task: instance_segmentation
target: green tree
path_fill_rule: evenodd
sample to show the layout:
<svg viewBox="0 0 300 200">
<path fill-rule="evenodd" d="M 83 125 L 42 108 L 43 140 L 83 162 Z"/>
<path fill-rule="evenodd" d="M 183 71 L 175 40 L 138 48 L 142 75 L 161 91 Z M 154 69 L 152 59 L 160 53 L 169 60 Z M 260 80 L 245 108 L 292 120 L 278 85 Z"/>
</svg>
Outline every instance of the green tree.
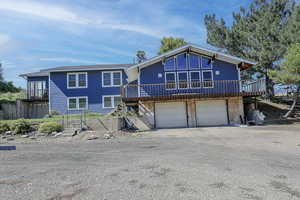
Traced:
<svg viewBox="0 0 300 200">
<path fill-rule="evenodd" d="M 2 64 L 0 62 L 0 81 L 4 81 L 3 72 Z"/>
<path fill-rule="evenodd" d="M 224 19 L 217 19 L 215 15 L 206 15 L 204 20 L 207 30 L 207 42 L 210 44 L 220 48 L 227 53 L 236 56 L 256 61 L 258 64 L 249 70 L 250 75 L 256 74 L 256 77 L 265 77 L 267 86 L 267 93 L 270 98 L 274 93 L 274 84 L 270 78 L 269 79 L 268 71 L 274 68 L 274 63 L 280 61 L 283 57 L 286 51 L 286 47 L 290 44 L 291 40 L 287 39 L 287 37 L 293 37 L 286 32 L 291 16 L 295 9 L 295 0 L 254 0 L 248 9 L 241 7 L 239 13 L 233 13 L 233 24 L 227 27 Z"/>
<path fill-rule="evenodd" d="M 291 107 L 284 117 L 288 117 L 292 112 L 297 102 L 299 96 L 300 88 L 300 43 L 296 43 L 296 44 L 291 45 L 286 56 L 285 55 L 283 63 L 280 66 L 280 70 L 270 70 L 269 74 L 273 80 L 281 84 L 292 86 L 295 88 L 293 100 L 293 103 Z"/>
<path fill-rule="evenodd" d="M 160 55 L 169 51 L 183 46 L 187 44 L 187 42 L 183 39 L 185 38 L 179 38 L 167 37 L 163 37 L 161 40 L 161 44 L 160 49 L 158 53 L 158 55 Z"/>
</svg>

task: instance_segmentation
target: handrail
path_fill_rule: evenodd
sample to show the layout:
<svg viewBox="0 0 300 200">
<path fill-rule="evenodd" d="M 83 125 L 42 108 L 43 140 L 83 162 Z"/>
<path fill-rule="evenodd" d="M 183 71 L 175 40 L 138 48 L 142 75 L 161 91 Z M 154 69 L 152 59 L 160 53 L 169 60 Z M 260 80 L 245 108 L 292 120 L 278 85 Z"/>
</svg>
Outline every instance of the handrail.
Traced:
<svg viewBox="0 0 300 200">
<path fill-rule="evenodd" d="M 121 86 L 121 96 L 124 98 L 134 98 L 158 96 L 169 96 L 180 95 L 199 94 L 209 96 L 209 95 L 220 96 L 234 95 L 235 96 L 239 95 L 254 94 L 261 94 L 266 91 L 265 86 L 265 79 L 253 81 L 250 82 L 246 80 L 225 80 L 203 81 L 194 81 L 190 82 L 188 81 L 184 82 L 164 83 L 142 84 L 129 84 Z"/>
</svg>

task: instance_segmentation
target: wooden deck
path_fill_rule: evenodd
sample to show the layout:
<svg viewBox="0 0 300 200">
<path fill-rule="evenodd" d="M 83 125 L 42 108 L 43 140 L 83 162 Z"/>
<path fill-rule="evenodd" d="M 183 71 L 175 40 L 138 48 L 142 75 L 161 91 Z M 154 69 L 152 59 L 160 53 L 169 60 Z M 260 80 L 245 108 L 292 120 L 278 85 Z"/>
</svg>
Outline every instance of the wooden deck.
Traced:
<svg viewBox="0 0 300 200">
<path fill-rule="evenodd" d="M 125 103 L 133 103 L 141 100 L 144 101 L 155 101 L 168 100 L 189 99 L 212 98 L 233 97 L 244 96 L 251 97 L 264 95 L 266 91 L 265 88 L 265 81 L 261 80 L 249 82 L 236 80 L 219 81 L 201 82 L 193 83 L 194 86 L 200 86 L 196 88 L 192 87 L 190 83 L 180 83 L 183 85 L 175 84 L 176 83 L 168 84 L 152 84 L 130 85 L 126 85 L 121 87 L 121 92 L 122 98 Z M 183 86 L 187 88 L 182 89 Z"/>
</svg>

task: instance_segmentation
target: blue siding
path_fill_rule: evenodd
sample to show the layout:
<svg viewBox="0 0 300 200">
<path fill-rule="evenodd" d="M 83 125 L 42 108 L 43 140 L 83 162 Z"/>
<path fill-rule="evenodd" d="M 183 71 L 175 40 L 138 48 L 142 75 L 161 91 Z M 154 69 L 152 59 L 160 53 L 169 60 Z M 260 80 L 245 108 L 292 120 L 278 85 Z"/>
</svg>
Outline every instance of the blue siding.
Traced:
<svg viewBox="0 0 300 200">
<path fill-rule="evenodd" d="M 48 90 L 49 86 L 49 80 L 48 76 L 42 76 L 40 77 L 28 77 L 27 80 L 28 82 L 35 81 L 46 81 L 46 87 Z"/>
<path fill-rule="evenodd" d="M 61 114 L 70 113 L 77 113 L 80 111 L 68 111 L 67 104 L 67 97 L 75 97 L 88 96 L 88 112 L 106 113 L 110 112 L 112 109 L 103 108 L 102 103 L 102 95 L 120 95 L 120 87 L 102 87 L 102 71 L 88 71 L 88 88 L 81 88 L 67 89 L 67 72 L 51 72 L 50 79 L 50 109 L 57 111 Z M 126 76 L 124 72 L 122 73 L 123 83 L 126 83 Z M 114 70 L 117 71 L 122 71 L 120 70 Z M 113 71 L 112 69 L 108 71 Z"/>
<path fill-rule="evenodd" d="M 164 86 L 144 86 L 140 88 L 140 96 L 161 96 L 181 93 L 185 94 L 186 93 L 220 93 L 224 92 L 224 84 L 217 81 L 224 80 L 238 80 L 239 77 L 238 72 L 236 65 L 218 60 L 213 61 L 213 80 L 216 81 L 213 88 L 206 88 L 194 89 L 192 88 L 186 89 L 166 90 Z M 140 84 L 150 84 L 165 83 L 165 76 L 164 67 L 161 61 L 150 66 L 143 68 L 140 72 Z M 239 85 L 236 81 L 235 83 L 227 83 L 226 88 L 226 92 L 235 92 L 239 91 Z M 194 69 L 188 71 L 201 71 L 201 69 Z M 219 71 L 219 75 L 216 74 L 216 71 Z M 208 70 L 207 68 L 202 70 Z M 161 74 L 161 77 L 158 75 Z"/>
</svg>

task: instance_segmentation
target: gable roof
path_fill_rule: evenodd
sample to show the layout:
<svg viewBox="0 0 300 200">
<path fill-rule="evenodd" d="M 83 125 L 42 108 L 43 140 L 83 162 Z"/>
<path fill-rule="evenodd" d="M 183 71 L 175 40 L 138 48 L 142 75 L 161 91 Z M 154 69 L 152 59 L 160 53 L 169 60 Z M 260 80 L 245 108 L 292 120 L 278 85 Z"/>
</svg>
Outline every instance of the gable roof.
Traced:
<svg viewBox="0 0 300 200">
<path fill-rule="evenodd" d="M 132 66 L 127 70 L 131 70 L 139 67 L 143 68 L 158 62 L 164 60 L 164 59 L 180 53 L 188 50 L 192 52 L 197 53 L 211 57 L 215 57 L 216 59 L 224 61 L 235 64 L 239 64 L 242 70 L 246 69 L 256 64 L 257 63 L 253 62 L 227 54 L 199 46 L 194 44 L 188 44 L 186 45 L 178 48 L 158 56 L 156 56 L 141 63 Z"/>
<path fill-rule="evenodd" d="M 88 65 L 70 66 L 63 66 L 45 69 L 38 72 L 36 72 L 24 74 L 18 75 L 25 78 L 27 77 L 31 77 L 48 76 L 50 72 L 58 72 L 77 71 L 83 71 L 102 70 L 108 70 L 127 69 L 132 66 L 134 65 L 132 64 L 100 64 L 96 65 Z"/>
</svg>

